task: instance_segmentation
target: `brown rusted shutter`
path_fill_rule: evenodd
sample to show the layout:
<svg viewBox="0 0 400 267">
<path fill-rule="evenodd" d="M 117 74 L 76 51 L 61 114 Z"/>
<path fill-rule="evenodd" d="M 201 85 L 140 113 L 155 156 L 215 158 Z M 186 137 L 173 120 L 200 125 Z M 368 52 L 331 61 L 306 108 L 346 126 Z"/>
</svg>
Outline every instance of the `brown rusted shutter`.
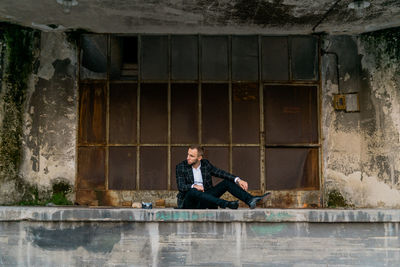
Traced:
<svg viewBox="0 0 400 267">
<path fill-rule="evenodd" d="M 78 141 L 80 145 L 89 144 L 105 144 L 106 140 L 106 83 L 89 83 L 91 84 L 82 83 L 80 87 L 79 120 L 79 134 Z"/>
<path fill-rule="evenodd" d="M 229 97 L 228 84 L 203 84 L 202 87 L 202 142 L 206 144 L 229 144 Z"/>
</svg>

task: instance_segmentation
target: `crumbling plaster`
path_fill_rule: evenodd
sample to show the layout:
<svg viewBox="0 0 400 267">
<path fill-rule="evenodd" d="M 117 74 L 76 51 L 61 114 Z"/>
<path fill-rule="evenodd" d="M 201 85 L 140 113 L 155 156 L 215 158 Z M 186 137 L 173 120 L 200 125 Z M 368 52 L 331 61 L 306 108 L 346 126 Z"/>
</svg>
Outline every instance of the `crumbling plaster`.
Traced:
<svg viewBox="0 0 400 267">
<path fill-rule="evenodd" d="M 24 116 L 23 147 L 23 156 L 20 174 L 27 181 L 44 188 L 48 187 L 55 181 L 62 180 L 69 183 L 73 188 L 75 181 L 75 157 L 77 118 L 77 54 L 75 46 L 68 42 L 65 33 L 49 33 L 41 32 L 41 39 L 40 54 L 38 60 L 39 64 L 28 89 Z"/>
<path fill-rule="evenodd" d="M 335 111 L 333 107 L 333 95 L 339 93 L 336 72 L 336 63 L 334 57 L 323 55 L 322 80 L 323 101 L 322 108 L 323 156 L 325 191 L 326 195 L 332 190 L 337 190 L 344 196 L 347 201 L 356 207 L 400 207 L 400 186 L 399 182 L 400 166 L 399 142 L 400 130 L 399 62 L 390 55 L 376 47 L 371 47 L 368 43 L 367 38 L 344 36 L 329 36 L 324 43 L 325 49 L 337 53 L 339 58 L 339 78 L 340 93 L 358 92 L 360 97 L 360 113 L 347 113 L 340 111 Z"/>
<path fill-rule="evenodd" d="M 71 7 L 70 13 L 63 12 L 63 8 L 54 0 L 40 0 L 35 1 L 23 0 L 1 0 L 0 5 L 0 20 L 18 24 L 46 31 L 63 31 L 72 29 L 83 28 L 91 32 L 126 33 L 197 33 L 206 34 L 215 33 L 219 34 L 229 32 L 233 34 L 309 34 L 313 32 L 320 32 L 354 34 L 400 25 L 400 6 L 398 1 L 377 0 L 371 1 L 371 5 L 359 13 L 347 6 L 352 0 L 341 1 L 319 0 L 192 0 L 181 1 L 173 0 L 156 1 L 136 0 L 103 0 L 99 1 L 87 0 L 78 0 L 76 6 Z M 45 9 L 46 15 L 42 16 Z M 324 15 L 329 12 L 329 16 Z"/>
</svg>

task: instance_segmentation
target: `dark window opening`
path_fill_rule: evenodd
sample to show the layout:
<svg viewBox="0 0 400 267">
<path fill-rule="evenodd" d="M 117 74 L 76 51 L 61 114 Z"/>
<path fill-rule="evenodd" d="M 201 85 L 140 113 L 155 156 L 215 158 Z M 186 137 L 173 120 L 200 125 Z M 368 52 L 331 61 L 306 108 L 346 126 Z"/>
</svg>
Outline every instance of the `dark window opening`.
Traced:
<svg viewBox="0 0 400 267">
<path fill-rule="evenodd" d="M 122 58 L 121 77 L 137 77 L 138 75 L 138 38 L 136 37 L 125 37 L 123 38 L 122 47 Z"/>
<path fill-rule="evenodd" d="M 134 37 L 123 37 L 122 47 L 123 55 L 123 63 L 132 64 L 137 64 L 138 62 L 138 52 L 137 54 L 138 48 L 138 39 L 135 35 Z"/>
</svg>

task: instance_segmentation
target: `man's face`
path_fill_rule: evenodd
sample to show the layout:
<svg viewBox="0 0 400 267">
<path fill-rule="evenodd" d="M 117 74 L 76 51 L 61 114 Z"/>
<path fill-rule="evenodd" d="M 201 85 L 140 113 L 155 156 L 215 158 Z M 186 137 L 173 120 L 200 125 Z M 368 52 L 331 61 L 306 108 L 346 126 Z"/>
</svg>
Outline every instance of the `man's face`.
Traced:
<svg viewBox="0 0 400 267">
<path fill-rule="evenodd" d="M 202 156 L 199 156 L 198 153 L 197 149 L 191 149 L 189 148 L 188 150 L 187 161 L 189 165 L 194 165 L 198 163 L 202 158 Z"/>
</svg>

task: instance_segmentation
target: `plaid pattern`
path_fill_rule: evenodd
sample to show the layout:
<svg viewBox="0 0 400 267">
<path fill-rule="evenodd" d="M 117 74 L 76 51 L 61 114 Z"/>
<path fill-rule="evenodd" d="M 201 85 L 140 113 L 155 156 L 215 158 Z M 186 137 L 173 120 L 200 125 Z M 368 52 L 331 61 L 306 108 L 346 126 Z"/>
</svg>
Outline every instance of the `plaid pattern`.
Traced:
<svg viewBox="0 0 400 267">
<path fill-rule="evenodd" d="M 192 185 L 194 184 L 194 178 L 192 168 L 192 166 L 188 164 L 186 160 L 179 163 L 176 167 L 176 177 L 177 185 L 179 192 L 177 196 L 178 200 L 178 203 L 184 199 L 186 192 L 190 190 Z M 201 162 L 201 167 L 200 167 L 202 175 L 204 190 L 207 191 L 213 187 L 212 182 L 212 176 L 234 181 L 237 176 L 234 175 L 222 170 L 215 167 L 206 159 L 202 159 Z"/>
</svg>

